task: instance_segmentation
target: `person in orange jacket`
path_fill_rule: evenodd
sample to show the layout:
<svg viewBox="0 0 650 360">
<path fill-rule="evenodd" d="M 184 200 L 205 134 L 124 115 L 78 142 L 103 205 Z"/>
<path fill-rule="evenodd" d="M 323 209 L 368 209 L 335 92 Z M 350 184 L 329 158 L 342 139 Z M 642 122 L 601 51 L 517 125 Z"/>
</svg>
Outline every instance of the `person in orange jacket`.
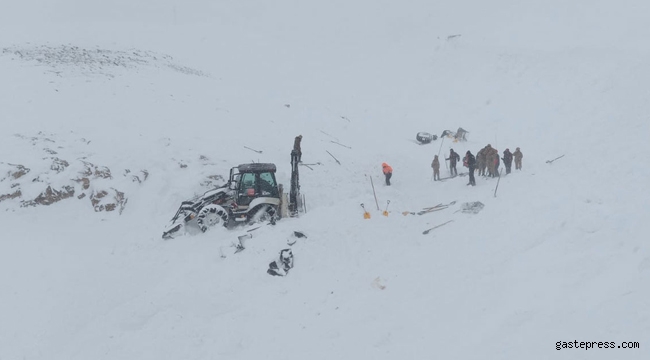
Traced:
<svg viewBox="0 0 650 360">
<path fill-rule="evenodd" d="M 392 185 L 390 183 L 390 179 L 392 176 L 392 174 L 393 170 L 391 166 L 389 166 L 386 162 L 382 163 L 382 169 L 385 176 L 386 181 L 386 185 L 388 186 Z"/>
</svg>

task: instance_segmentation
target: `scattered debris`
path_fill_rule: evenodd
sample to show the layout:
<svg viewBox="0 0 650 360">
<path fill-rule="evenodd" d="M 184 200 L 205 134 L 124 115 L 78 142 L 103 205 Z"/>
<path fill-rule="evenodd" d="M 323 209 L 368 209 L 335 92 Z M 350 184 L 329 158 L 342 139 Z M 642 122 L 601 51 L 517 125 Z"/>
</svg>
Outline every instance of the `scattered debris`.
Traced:
<svg viewBox="0 0 650 360">
<path fill-rule="evenodd" d="M 307 236 L 303 233 L 299 231 L 294 231 L 289 239 L 287 239 L 287 244 L 290 246 L 294 245 L 297 241 L 298 238 L 307 238 Z"/>
<path fill-rule="evenodd" d="M 382 284 L 386 281 L 385 280 L 380 278 L 381 277 L 376 277 L 371 284 L 371 286 L 380 290 L 384 290 L 386 287 L 386 285 Z"/>
<path fill-rule="evenodd" d="M 320 130 L 320 132 L 336 140 L 337 142 L 338 140 L 339 139 L 329 134 L 324 132 L 325 131 Z"/>
<path fill-rule="evenodd" d="M 261 155 L 262 151 L 260 150 L 256 150 L 246 146 L 243 147 L 247 149 L 248 149 L 257 153 L 260 153 Z"/>
<path fill-rule="evenodd" d="M 232 246 L 236 248 L 235 253 L 238 253 L 244 250 L 245 250 L 244 241 L 246 239 L 251 239 L 253 234 L 249 233 L 247 234 L 246 234 L 238 236 L 238 242 L 237 244 L 233 243 Z"/>
<path fill-rule="evenodd" d="M 462 203 L 460 211 L 463 213 L 467 213 L 476 214 L 480 212 L 484 207 L 483 203 L 476 201 L 478 202 L 472 202 Z"/>
<path fill-rule="evenodd" d="M 448 130 L 444 130 L 442 134 L 441 133 L 441 137 L 446 137 L 455 139 L 454 140 L 454 142 L 463 141 L 467 141 L 466 136 L 469 132 L 464 129 L 460 126 L 456 132 L 455 132 Z"/>
<path fill-rule="evenodd" d="M 405 211 L 401 213 L 405 216 L 410 214 L 411 215 L 423 215 L 428 213 L 442 210 L 446 209 L 450 206 L 454 205 L 457 201 L 453 201 L 447 204 L 443 204 L 441 203 L 435 206 L 422 208 L 422 210 L 416 213 L 416 212 Z"/>
<path fill-rule="evenodd" d="M 340 145 L 341 146 L 345 147 L 349 149 L 353 149 L 352 148 L 346 145 L 340 143 L 336 141 L 332 141 L 332 140 L 329 142 Z"/>
<path fill-rule="evenodd" d="M 334 158 L 335 161 L 340 165 L 341 165 L 340 161 L 335 157 L 328 151 L 326 150 L 327 153 L 333 158 Z"/>
<path fill-rule="evenodd" d="M 289 270 L 293 268 L 294 264 L 294 258 L 291 249 L 282 249 L 279 254 L 279 259 L 274 261 L 269 264 L 269 268 L 267 271 L 267 273 L 273 276 L 286 276 Z"/>
</svg>

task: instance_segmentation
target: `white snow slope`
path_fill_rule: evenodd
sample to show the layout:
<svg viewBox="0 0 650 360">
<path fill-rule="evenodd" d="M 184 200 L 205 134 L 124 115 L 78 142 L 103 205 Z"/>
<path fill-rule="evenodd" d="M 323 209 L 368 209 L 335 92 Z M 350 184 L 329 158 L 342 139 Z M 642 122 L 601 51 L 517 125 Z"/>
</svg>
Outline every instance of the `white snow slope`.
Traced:
<svg viewBox="0 0 650 360">
<path fill-rule="evenodd" d="M 645 233 L 648 220 L 650 55 L 647 1 L 368 1 L 237 1 L 177 0 L 55 1 L 6 1 L 0 14 L 0 196 L 21 191 L 22 196 L 0 200 L 0 359 L 649 359 L 650 349 L 650 251 Z M 279 181 L 289 186 L 291 144 L 302 133 L 303 162 L 323 164 L 301 169 L 301 190 L 306 196 L 308 213 L 257 230 L 243 252 L 234 255 L 231 244 L 243 230 L 216 229 L 163 242 L 160 235 L 181 202 L 210 188 L 209 175 L 227 176 L 229 167 L 252 161 L 277 163 Z M 489 143 L 500 151 L 522 147 L 524 169 L 502 177 L 495 197 L 496 179 L 477 178 L 477 187 L 466 187 L 466 176 L 432 183 L 430 164 L 434 154 L 476 152 Z M 295 229 L 308 235 L 292 246 L 296 265 L 286 277 L 271 277 L 265 272 Z M 452 143 L 448 138 L 422 147 L 414 143 L 415 133 L 455 130 L 460 126 L 470 131 L 467 142 Z M 75 196 L 46 206 L 21 207 L 47 188 L 73 187 Z M 121 192 L 129 200 L 117 212 L 94 211 L 89 196 L 106 189 L 108 201 Z M 87 190 L 74 180 L 87 168 L 110 169 L 111 178 L 93 177 Z M 450 209 L 420 216 L 401 213 L 454 201 Z M 486 208 L 474 215 L 458 212 L 462 202 L 483 202 Z M 383 185 L 380 163 L 386 161 L 395 169 L 391 187 Z M 377 211 L 369 178 L 373 179 L 381 211 L 390 199 L 388 218 Z M 20 178 L 13 176 L 18 164 L 31 170 Z M 423 236 L 422 231 L 450 220 L 454 221 Z M 623 349 L 623 342 L 639 342 L 639 349 Z M 372 218 L 365 221 L 360 203 L 370 210 Z M 551 165 L 545 161 L 565 154 Z"/>
</svg>

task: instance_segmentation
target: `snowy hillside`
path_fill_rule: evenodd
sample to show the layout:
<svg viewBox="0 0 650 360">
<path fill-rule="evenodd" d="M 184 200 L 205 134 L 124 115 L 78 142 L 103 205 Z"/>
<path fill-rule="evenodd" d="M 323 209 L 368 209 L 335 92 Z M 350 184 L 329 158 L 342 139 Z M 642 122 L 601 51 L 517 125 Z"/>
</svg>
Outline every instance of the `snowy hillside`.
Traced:
<svg viewBox="0 0 650 360">
<path fill-rule="evenodd" d="M 642 1 L 461 1 L 448 3 L 364 1 L 346 2 L 161 0 L 97 2 L 39 1 L 8 3 L 0 14 L 0 260 L 0 359 L 597 359 L 647 359 L 650 331 L 650 250 L 642 232 L 649 217 L 647 138 L 650 131 L 648 17 L 650 4 Z M 290 155 L 295 135 L 303 134 L 302 149 L 301 184 L 308 212 L 253 231 L 244 251 L 235 254 L 232 244 L 249 229 L 214 228 L 200 234 L 163 241 L 160 236 L 181 202 L 225 182 L 230 167 L 249 162 L 276 163 L 278 181 L 288 188 L 291 174 Z M 465 175 L 434 183 L 430 166 L 434 155 L 475 153 L 489 143 L 500 151 L 521 147 L 524 168 L 497 179 L 478 176 L 473 188 Z M 285 278 L 267 275 L 268 266 L 284 248 L 292 248 L 296 265 Z M 440 133 L 461 127 L 470 131 L 465 142 L 442 137 L 425 146 L 415 143 L 416 132 Z M 392 186 L 385 186 L 380 163 L 393 166 Z M 482 202 L 484 208 L 476 214 L 462 211 L 464 203 Z M 451 206 L 425 215 L 410 214 L 440 203 Z M 364 220 L 362 202 L 372 217 Z M 616 343 L 614 348 L 599 346 L 598 342 Z M 441 176 L 450 176 L 445 162 Z"/>
</svg>

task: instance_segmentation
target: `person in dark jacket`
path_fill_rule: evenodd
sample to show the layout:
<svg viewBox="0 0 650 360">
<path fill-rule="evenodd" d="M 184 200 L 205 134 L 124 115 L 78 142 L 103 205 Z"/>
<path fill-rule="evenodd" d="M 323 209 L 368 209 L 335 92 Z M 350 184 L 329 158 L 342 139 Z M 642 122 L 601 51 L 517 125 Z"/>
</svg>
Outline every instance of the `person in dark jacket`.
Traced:
<svg viewBox="0 0 650 360">
<path fill-rule="evenodd" d="M 467 166 L 469 170 L 469 183 L 466 185 L 470 185 L 474 186 L 476 185 L 475 180 L 474 173 L 476 166 L 476 160 L 474 155 L 468 150 L 465 157 L 463 162 L 465 166 Z"/>
<path fill-rule="evenodd" d="M 456 163 L 460 160 L 460 156 L 456 153 L 455 153 L 453 149 L 450 149 L 450 153 L 449 158 L 444 159 L 450 161 L 450 172 L 451 176 L 455 176 L 458 174 L 456 168 Z"/>
<path fill-rule="evenodd" d="M 301 145 L 302 135 L 297 135 L 299 136 L 295 137 L 293 150 L 297 153 L 298 158 L 298 162 L 301 162 L 301 156 L 302 154 L 301 149 Z"/>
<path fill-rule="evenodd" d="M 503 155 L 504 155 L 502 159 L 506 168 L 506 174 L 509 174 L 511 171 L 512 162 L 513 158 L 513 155 L 508 148 L 504 151 Z"/>
</svg>

